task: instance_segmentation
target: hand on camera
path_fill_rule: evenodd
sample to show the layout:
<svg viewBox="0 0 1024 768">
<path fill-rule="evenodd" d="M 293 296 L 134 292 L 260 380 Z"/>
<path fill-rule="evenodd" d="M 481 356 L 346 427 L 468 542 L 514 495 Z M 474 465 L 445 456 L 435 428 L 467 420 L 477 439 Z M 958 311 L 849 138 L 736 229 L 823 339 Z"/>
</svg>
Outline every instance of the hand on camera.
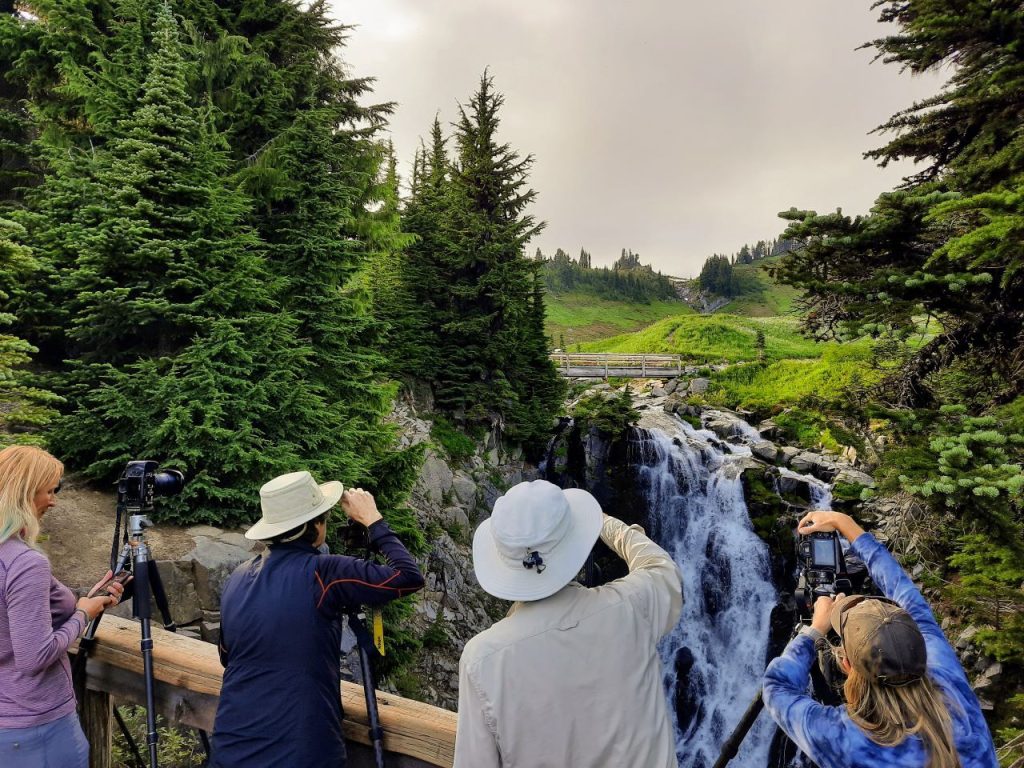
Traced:
<svg viewBox="0 0 1024 768">
<path fill-rule="evenodd" d="M 809 534 L 815 532 L 831 532 L 837 530 L 837 517 L 848 517 L 847 515 L 827 510 L 811 510 L 798 522 L 798 532 L 803 535 Z"/>
<path fill-rule="evenodd" d="M 841 536 L 852 542 L 865 531 L 848 515 L 843 513 L 827 510 L 812 510 L 807 512 L 799 522 L 797 530 L 799 534 L 806 535 L 816 532 L 829 532 L 838 531 Z"/>
<path fill-rule="evenodd" d="M 836 600 L 844 596 L 841 594 L 835 598 L 826 595 L 818 597 L 814 605 L 811 626 L 822 634 L 826 635 L 831 627 L 831 613 Z"/>
<path fill-rule="evenodd" d="M 345 490 L 341 498 L 341 506 L 343 510 L 350 519 L 367 527 L 383 518 L 377 509 L 373 495 L 362 489 L 356 488 Z"/>
</svg>

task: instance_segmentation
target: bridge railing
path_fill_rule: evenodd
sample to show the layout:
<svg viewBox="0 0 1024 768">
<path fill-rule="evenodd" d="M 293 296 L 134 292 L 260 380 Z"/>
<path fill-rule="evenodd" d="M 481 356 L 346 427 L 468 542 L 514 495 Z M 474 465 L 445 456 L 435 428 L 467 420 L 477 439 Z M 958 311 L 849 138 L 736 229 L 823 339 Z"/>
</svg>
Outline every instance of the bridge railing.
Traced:
<svg viewBox="0 0 1024 768">
<path fill-rule="evenodd" d="M 90 654 L 87 666 L 86 694 L 82 712 L 82 724 L 91 745 L 90 768 L 110 767 L 112 699 L 141 704 L 145 702 L 140 626 L 137 622 L 106 615 L 98 628 L 96 646 Z M 214 645 L 152 627 L 155 707 L 170 722 L 212 732 L 223 671 Z M 453 764 L 456 721 L 455 713 L 395 695 L 378 692 L 378 707 L 388 768 L 428 768 L 434 766 L 449 768 Z M 353 768 L 372 766 L 372 753 L 369 749 L 368 723 L 363 687 L 343 680 L 341 684 L 341 696 L 345 715 L 343 729 L 349 750 L 348 767 Z M 288 702 L 267 701 L 267 707 L 284 707 Z"/>
<path fill-rule="evenodd" d="M 575 377 L 594 377 L 625 376 L 629 377 L 666 376 L 681 376 L 683 366 L 682 355 L 652 354 L 584 353 L 553 353 L 548 356 L 563 375 Z"/>
</svg>

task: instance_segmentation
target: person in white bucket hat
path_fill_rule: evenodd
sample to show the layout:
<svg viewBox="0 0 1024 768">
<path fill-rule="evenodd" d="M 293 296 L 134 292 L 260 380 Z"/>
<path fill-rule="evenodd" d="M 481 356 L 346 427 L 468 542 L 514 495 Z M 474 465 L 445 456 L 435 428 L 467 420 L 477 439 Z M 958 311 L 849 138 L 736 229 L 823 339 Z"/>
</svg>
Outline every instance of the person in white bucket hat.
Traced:
<svg viewBox="0 0 1024 768">
<path fill-rule="evenodd" d="M 346 762 L 340 694 L 341 618 L 355 605 L 378 605 L 414 592 L 423 587 L 423 579 L 414 559 L 384 521 L 371 494 L 359 488 L 345 490 L 340 482 L 317 483 L 309 473 L 301 470 L 272 479 L 260 489 L 262 518 L 245 533 L 247 538 L 265 541 L 268 551 L 239 566 L 226 582 L 222 595 L 220 653 L 225 669 L 212 740 L 211 768 L 298 766 L 305 768 L 343 768 Z M 384 556 L 387 565 L 348 556 L 321 554 L 330 511 L 338 503 L 349 518 L 367 527 L 369 545 Z"/>
<path fill-rule="evenodd" d="M 594 496 L 580 489 L 561 489 L 545 480 L 516 484 L 495 503 L 492 515 L 477 528 L 473 543 L 474 572 L 481 586 L 492 595 L 515 602 L 505 618 L 467 642 L 460 663 L 458 720 L 454 768 L 498 768 L 502 766 L 529 766 L 533 768 L 596 768 L 600 766 L 642 766 L 646 768 L 678 768 L 656 644 L 678 622 L 682 605 L 681 576 L 671 557 L 644 534 L 643 530 L 604 514 Z M 627 563 L 629 575 L 590 590 L 575 581 L 598 537 Z"/>
</svg>

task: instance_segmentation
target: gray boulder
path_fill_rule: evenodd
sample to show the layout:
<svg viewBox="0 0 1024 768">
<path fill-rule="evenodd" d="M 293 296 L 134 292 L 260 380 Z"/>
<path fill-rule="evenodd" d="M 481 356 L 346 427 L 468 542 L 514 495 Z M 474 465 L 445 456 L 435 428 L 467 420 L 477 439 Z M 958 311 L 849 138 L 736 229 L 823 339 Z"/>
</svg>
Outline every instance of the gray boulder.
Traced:
<svg viewBox="0 0 1024 768">
<path fill-rule="evenodd" d="M 416 483 L 416 487 L 427 500 L 437 505 L 441 504 L 445 496 L 453 487 L 454 475 L 450 467 L 432 451 L 428 451 L 419 476 Z"/>
<path fill-rule="evenodd" d="M 455 496 L 461 504 L 465 506 L 471 511 L 475 508 L 477 495 L 477 486 L 473 479 L 463 472 L 459 471 L 455 475 L 453 479 L 452 486 Z"/>
<path fill-rule="evenodd" d="M 874 479 L 866 473 L 849 466 L 842 465 L 835 476 L 834 483 L 841 483 L 854 484 L 867 487 L 873 487 L 875 483 Z"/>
<path fill-rule="evenodd" d="M 801 449 L 791 446 L 783 446 L 780 450 L 780 457 L 782 462 L 788 466 L 790 466 L 793 459 L 801 453 Z"/>
<path fill-rule="evenodd" d="M 180 562 L 186 567 L 191 566 L 195 592 L 201 607 L 209 611 L 219 610 L 221 593 L 225 582 L 238 565 L 252 558 L 253 542 L 246 539 L 240 534 L 224 534 L 218 539 L 203 537 L 197 538 L 195 549 L 185 555 Z"/>
<path fill-rule="evenodd" d="M 711 382 L 708 378 L 695 378 L 690 381 L 688 391 L 693 394 L 703 394 L 710 388 Z"/>
<path fill-rule="evenodd" d="M 751 451 L 754 456 L 772 464 L 776 463 L 779 453 L 779 449 L 775 444 L 766 440 L 765 441 L 755 442 L 751 444 Z"/>
</svg>

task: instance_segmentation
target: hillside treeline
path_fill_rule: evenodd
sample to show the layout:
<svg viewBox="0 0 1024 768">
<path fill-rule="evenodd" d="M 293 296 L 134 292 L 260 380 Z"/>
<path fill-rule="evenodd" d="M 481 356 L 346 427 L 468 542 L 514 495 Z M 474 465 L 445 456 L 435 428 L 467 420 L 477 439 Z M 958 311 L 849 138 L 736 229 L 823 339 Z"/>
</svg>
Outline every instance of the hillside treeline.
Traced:
<svg viewBox="0 0 1024 768">
<path fill-rule="evenodd" d="M 579 291 L 593 294 L 602 298 L 646 304 L 656 300 L 670 300 L 678 297 L 671 281 L 648 265 L 641 264 L 639 255 L 628 249 L 623 249 L 620 256 L 611 267 L 592 268 L 592 256 L 585 249 L 581 249 L 578 259 L 574 259 L 559 247 L 551 257 L 547 257 L 537 248 L 534 259 L 542 264 L 542 273 L 546 290 L 554 294 L 561 294 Z"/>
<path fill-rule="evenodd" d="M 509 439 L 534 445 L 560 401 L 560 382 L 547 359 L 543 327 L 543 285 L 522 245 L 541 227 L 525 210 L 534 195 L 525 186 L 530 162 L 495 138 L 501 99 L 486 76 L 460 112 L 450 159 L 440 137 L 430 157 L 419 158 L 411 198 L 400 201 L 393 157 L 381 135 L 393 105 L 372 103 L 369 79 L 349 77 L 336 56 L 350 30 L 329 20 L 327 3 L 233 0 L 37 0 L 0 6 L 0 320 L 0 441 L 42 439 L 75 470 L 108 481 L 131 459 L 149 458 L 183 469 L 190 479 L 183 494 L 164 505 L 164 513 L 177 519 L 238 523 L 256 515 L 260 483 L 297 467 L 374 490 L 385 507 L 397 510 L 416 473 L 419 449 L 399 450 L 394 430 L 385 421 L 401 375 L 427 381 L 436 391 L 438 404 L 467 430 L 495 428 Z"/>
<path fill-rule="evenodd" d="M 735 253 L 728 255 L 715 254 L 707 258 L 703 265 L 697 281 L 701 291 L 725 297 L 735 297 L 743 294 L 749 288 L 732 267 L 736 265 L 754 264 L 770 257 L 786 253 L 794 247 L 794 241 L 783 238 L 760 240 L 752 246 L 745 244 Z"/>
</svg>

